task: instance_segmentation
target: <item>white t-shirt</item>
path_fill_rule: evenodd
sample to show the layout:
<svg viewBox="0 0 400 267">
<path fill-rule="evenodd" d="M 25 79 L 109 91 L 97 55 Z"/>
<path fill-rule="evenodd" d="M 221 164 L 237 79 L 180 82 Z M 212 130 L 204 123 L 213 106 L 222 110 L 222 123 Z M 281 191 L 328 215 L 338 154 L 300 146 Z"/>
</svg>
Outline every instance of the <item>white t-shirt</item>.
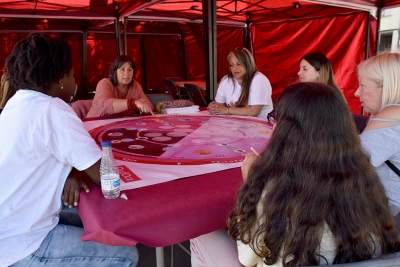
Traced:
<svg viewBox="0 0 400 267">
<path fill-rule="evenodd" d="M 271 100 L 272 89 L 271 85 L 267 77 L 260 72 L 256 72 L 251 83 L 249 95 L 248 106 L 255 105 L 264 105 L 258 116 L 260 118 L 267 118 L 268 113 L 272 111 L 273 107 L 272 98 Z M 242 91 L 242 87 L 235 78 L 231 79 L 230 80 L 226 75 L 221 81 L 219 85 L 215 99 L 219 103 L 225 103 L 227 106 L 234 107 L 234 105 L 239 99 Z"/>
<path fill-rule="evenodd" d="M 0 117 L 0 251 L 0 266 L 8 266 L 24 258 L 38 249 L 45 236 L 58 224 L 58 214 L 61 208 L 61 197 L 65 181 L 73 166 L 79 170 L 84 170 L 91 166 L 101 158 L 102 154 L 100 149 L 84 128 L 82 123 L 70 106 L 60 99 L 51 97 L 42 93 L 30 90 L 18 90 L 16 94 L 9 100 Z"/>
</svg>

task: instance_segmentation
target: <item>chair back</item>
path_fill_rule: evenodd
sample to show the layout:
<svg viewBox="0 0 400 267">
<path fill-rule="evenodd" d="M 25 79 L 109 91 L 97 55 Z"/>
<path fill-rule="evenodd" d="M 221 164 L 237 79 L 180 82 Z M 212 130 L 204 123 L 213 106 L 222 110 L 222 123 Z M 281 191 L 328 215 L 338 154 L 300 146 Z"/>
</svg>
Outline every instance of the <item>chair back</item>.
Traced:
<svg viewBox="0 0 400 267">
<path fill-rule="evenodd" d="M 146 96 L 151 103 L 152 103 L 155 108 L 157 104 L 158 103 L 162 101 L 166 101 L 173 100 L 173 97 L 171 95 L 167 94 L 146 94 Z"/>
<path fill-rule="evenodd" d="M 191 97 L 194 103 L 195 101 L 196 103 L 194 95 L 199 94 L 201 98 L 203 103 L 200 104 L 200 106 L 207 106 L 207 102 L 204 98 L 202 92 L 202 91 L 197 85 L 188 83 L 185 83 L 184 86 L 187 92 Z"/>
<path fill-rule="evenodd" d="M 184 80 L 180 77 L 169 77 L 165 78 L 173 81 L 182 81 Z"/>
<path fill-rule="evenodd" d="M 92 105 L 93 100 L 91 99 L 87 99 L 89 100 L 78 100 L 72 103 L 71 106 L 79 118 L 85 118 L 90 109 Z"/>
<path fill-rule="evenodd" d="M 370 117 L 356 114 L 352 114 L 359 134 L 361 134 L 365 128 L 368 122 L 369 118 Z"/>
<path fill-rule="evenodd" d="M 400 265 L 400 252 L 396 252 L 398 253 L 392 254 L 383 255 L 378 258 L 376 258 L 368 260 L 358 262 L 341 264 L 334 265 L 332 266 L 339 267 L 399 267 Z M 307 266 L 310 267 L 320 267 L 320 265 L 318 266 Z"/>
<path fill-rule="evenodd" d="M 175 99 L 177 99 L 181 98 L 179 94 L 179 89 L 178 87 L 173 80 L 167 79 L 165 79 L 164 82 L 170 95 Z"/>
</svg>

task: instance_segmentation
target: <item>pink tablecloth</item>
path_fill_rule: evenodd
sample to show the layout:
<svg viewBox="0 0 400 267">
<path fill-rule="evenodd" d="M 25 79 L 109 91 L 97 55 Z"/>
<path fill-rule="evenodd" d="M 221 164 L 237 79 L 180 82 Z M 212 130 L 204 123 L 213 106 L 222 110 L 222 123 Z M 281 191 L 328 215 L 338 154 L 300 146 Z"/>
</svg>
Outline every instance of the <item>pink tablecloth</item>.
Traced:
<svg viewBox="0 0 400 267">
<path fill-rule="evenodd" d="M 162 247 L 181 242 L 212 231 L 226 227 L 227 216 L 234 205 L 236 194 L 242 183 L 240 167 L 223 171 L 186 178 L 136 189 L 124 191 L 129 200 L 120 199 L 108 200 L 103 197 L 100 186 L 92 184 L 90 194 L 82 192 L 78 210 L 84 225 L 84 233 L 81 237 L 82 242 L 91 240 L 100 243 L 111 245 L 135 245 L 139 242 L 151 247 Z"/>
</svg>

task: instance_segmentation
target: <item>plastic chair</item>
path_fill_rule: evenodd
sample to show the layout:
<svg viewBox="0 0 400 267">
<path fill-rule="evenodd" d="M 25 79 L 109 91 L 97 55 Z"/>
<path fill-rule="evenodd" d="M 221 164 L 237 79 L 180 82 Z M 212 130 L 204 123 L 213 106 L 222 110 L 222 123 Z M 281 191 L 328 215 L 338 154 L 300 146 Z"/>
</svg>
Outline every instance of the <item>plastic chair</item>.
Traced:
<svg viewBox="0 0 400 267">
<path fill-rule="evenodd" d="M 359 134 L 361 134 L 365 128 L 368 122 L 369 118 L 370 117 L 356 114 L 352 114 Z"/>
<path fill-rule="evenodd" d="M 173 100 L 173 97 L 171 95 L 167 94 L 146 94 L 146 96 L 151 103 L 153 104 L 154 108 L 156 107 L 157 103 L 161 102 L 162 101 L 166 101 Z"/>
<path fill-rule="evenodd" d="M 180 77 L 169 77 L 165 78 L 173 81 L 182 81 L 184 80 Z"/>
<path fill-rule="evenodd" d="M 191 95 L 189 95 L 177 85 L 176 85 L 174 81 L 170 79 L 165 79 L 164 82 L 170 95 L 175 99 L 188 99 L 192 100 L 190 96 Z"/>
<path fill-rule="evenodd" d="M 188 83 L 185 83 L 184 85 L 186 90 L 188 94 L 191 98 L 194 103 L 194 96 L 197 94 L 199 94 L 204 103 L 204 107 L 205 106 L 207 106 L 207 102 L 203 96 L 202 91 L 197 85 Z M 203 105 L 199 105 L 202 106 L 203 106 Z"/>
<path fill-rule="evenodd" d="M 349 263 L 333 265 L 331 266 L 340 267 L 399 267 L 400 265 L 400 252 L 396 252 L 398 253 L 392 254 L 382 255 L 381 257 L 364 261 Z M 307 266 L 310 267 L 320 267 L 321 265 L 317 266 Z"/>
<path fill-rule="evenodd" d="M 79 118 L 85 118 L 90 109 L 92 105 L 93 100 L 89 99 L 90 100 L 78 100 L 72 103 L 71 106 Z"/>
</svg>

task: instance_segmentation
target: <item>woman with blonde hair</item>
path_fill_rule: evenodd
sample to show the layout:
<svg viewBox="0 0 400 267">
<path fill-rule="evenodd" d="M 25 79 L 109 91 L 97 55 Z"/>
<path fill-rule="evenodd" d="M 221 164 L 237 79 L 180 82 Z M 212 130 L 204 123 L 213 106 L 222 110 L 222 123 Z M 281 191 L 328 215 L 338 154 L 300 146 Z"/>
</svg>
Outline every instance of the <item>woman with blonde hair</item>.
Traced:
<svg viewBox="0 0 400 267">
<path fill-rule="evenodd" d="M 387 53 L 372 57 L 360 63 L 357 69 L 359 82 L 359 87 L 355 93 L 355 97 L 359 97 L 365 112 L 370 113 L 370 119 L 364 131 L 360 136 L 364 149 L 371 155 L 371 163 L 375 168 L 386 190 L 392 210 L 393 215 L 399 214 L 400 210 L 400 173 L 398 170 L 400 167 L 400 71 L 400 53 Z"/>
</svg>

